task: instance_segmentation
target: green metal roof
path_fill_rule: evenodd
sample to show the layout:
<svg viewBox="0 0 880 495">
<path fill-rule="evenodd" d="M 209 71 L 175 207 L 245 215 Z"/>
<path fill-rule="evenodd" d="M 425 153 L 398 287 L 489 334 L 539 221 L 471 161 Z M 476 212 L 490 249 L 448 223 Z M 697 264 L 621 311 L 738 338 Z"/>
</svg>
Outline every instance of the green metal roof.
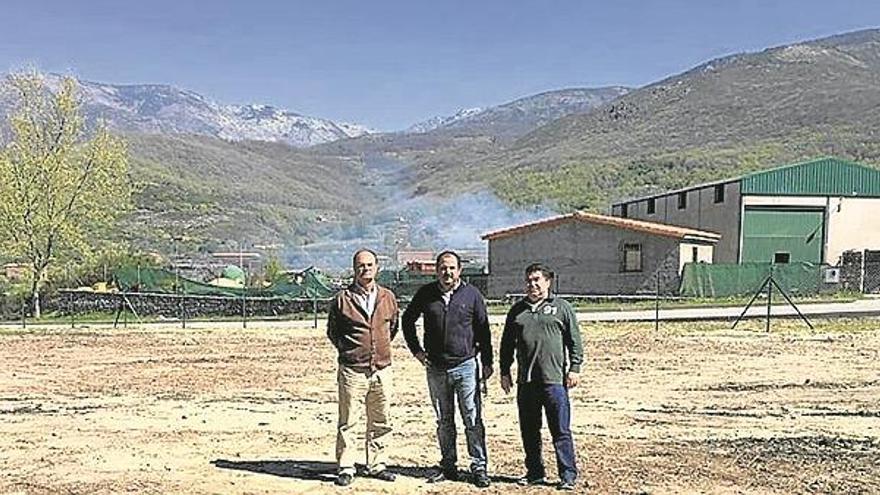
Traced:
<svg viewBox="0 0 880 495">
<path fill-rule="evenodd" d="M 880 170 L 849 161 L 830 157 L 826 157 L 742 176 L 741 183 L 741 194 L 768 195 L 828 196 L 867 197 L 880 197 Z"/>
</svg>

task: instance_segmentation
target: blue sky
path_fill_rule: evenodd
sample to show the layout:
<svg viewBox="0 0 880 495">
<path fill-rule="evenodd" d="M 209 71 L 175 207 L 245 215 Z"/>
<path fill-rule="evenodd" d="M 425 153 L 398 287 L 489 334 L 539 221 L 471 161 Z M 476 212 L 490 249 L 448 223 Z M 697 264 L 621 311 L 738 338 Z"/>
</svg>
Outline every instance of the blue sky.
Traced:
<svg viewBox="0 0 880 495">
<path fill-rule="evenodd" d="M 615 85 L 640 86 L 685 70 L 711 58 L 880 25 L 880 1 L 709 1 L 548 0 L 542 1 L 380 1 L 197 1 L 27 1 L 4 2 L 0 37 L 0 70 L 14 70 L 32 66 L 44 71 L 71 73 L 87 80 L 115 83 L 165 83 L 192 90 L 224 103 L 264 103 L 316 116 L 361 123 L 383 130 L 400 129 L 431 116 L 450 114 L 461 108 L 493 105 L 550 89 Z"/>
</svg>

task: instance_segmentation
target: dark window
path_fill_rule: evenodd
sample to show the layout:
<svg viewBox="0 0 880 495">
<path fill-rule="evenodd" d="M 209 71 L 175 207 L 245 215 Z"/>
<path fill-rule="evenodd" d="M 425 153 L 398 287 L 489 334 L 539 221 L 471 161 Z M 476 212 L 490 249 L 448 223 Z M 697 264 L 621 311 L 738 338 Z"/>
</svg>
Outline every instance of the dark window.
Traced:
<svg viewBox="0 0 880 495">
<path fill-rule="evenodd" d="M 678 209 L 685 209 L 687 206 L 687 191 L 678 193 Z"/>
<path fill-rule="evenodd" d="M 655 198 L 651 198 L 647 200 L 647 213 L 650 214 L 654 214 L 656 209 L 656 200 Z"/>
<path fill-rule="evenodd" d="M 790 262 L 790 252 L 777 252 L 774 254 L 774 258 L 773 262 L 779 264 L 786 264 Z"/>
<path fill-rule="evenodd" d="M 697 261 L 698 263 L 699 256 L 698 247 L 694 246 L 692 248 L 692 262 L 696 263 Z"/>
<path fill-rule="evenodd" d="M 714 186 L 714 203 L 723 203 L 725 199 L 725 184 L 719 184 Z"/>
<path fill-rule="evenodd" d="M 622 204 L 621 207 L 621 217 L 626 218 L 628 217 L 628 204 Z"/>
<path fill-rule="evenodd" d="M 631 243 L 625 243 L 623 249 L 623 256 L 622 271 L 627 272 L 638 272 L 642 271 L 641 244 Z"/>
</svg>

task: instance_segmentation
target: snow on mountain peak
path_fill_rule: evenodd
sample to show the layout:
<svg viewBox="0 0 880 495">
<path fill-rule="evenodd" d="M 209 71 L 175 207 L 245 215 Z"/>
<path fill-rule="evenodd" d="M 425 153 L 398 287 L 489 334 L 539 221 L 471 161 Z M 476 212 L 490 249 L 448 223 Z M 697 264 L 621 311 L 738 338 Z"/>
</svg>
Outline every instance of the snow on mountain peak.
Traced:
<svg viewBox="0 0 880 495">
<path fill-rule="evenodd" d="M 121 131 L 155 133 L 187 133 L 209 135 L 230 140 L 255 140 L 283 142 L 299 148 L 375 132 L 365 126 L 300 115 L 294 112 L 263 104 L 228 105 L 215 102 L 197 93 L 167 85 L 146 84 L 138 85 L 117 85 L 79 80 L 80 89 L 86 117 L 90 120 L 103 120 L 111 127 Z M 62 76 L 57 74 L 45 74 L 45 81 L 50 90 L 58 89 Z M 0 108 L 5 104 L 0 100 Z"/>
</svg>

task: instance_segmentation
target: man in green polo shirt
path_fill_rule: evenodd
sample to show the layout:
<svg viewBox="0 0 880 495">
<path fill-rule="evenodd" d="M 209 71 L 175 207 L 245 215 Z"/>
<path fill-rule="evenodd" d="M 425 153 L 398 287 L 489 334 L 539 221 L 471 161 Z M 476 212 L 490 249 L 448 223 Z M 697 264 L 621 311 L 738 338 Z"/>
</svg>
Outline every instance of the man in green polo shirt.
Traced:
<svg viewBox="0 0 880 495">
<path fill-rule="evenodd" d="M 517 377 L 517 402 L 523 446 L 525 453 L 526 474 L 519 482 L 524 485 L 533 484 L 544 484 L 546 475 L 541 453 L 542 409 L 546 415 L 554 446 L 559 478 L 558 489 L 574 490 L 578 473 L 574 445 L 570 427 L 571 411 L 568 390 L 576 386 L 583 358 L 583 350 L 576 316 L 570 304 L 549 292 L 555 275 L 548 267 L 537 263 L 526 267 L 526 297 L 514 304 L 507 316 L 501 342 L 500 357 L 501 388 L 508 394 L 513 386 L 511 372 L 515 352 L 518 370 Z"/>
</svg>

